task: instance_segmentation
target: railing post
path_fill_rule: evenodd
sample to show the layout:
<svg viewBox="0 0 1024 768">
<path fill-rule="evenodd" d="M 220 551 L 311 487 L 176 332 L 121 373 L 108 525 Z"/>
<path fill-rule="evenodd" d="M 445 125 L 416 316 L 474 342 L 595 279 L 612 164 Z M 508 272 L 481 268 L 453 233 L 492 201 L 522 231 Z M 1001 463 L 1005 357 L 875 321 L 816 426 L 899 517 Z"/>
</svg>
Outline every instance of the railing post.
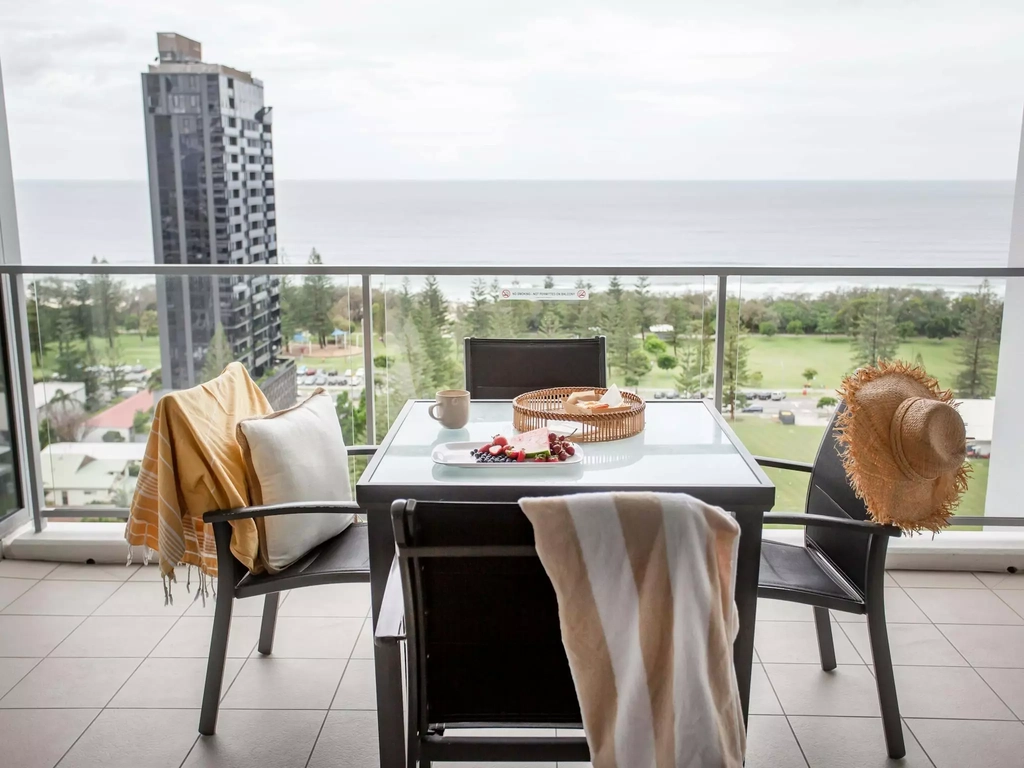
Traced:
<svg viewBox="0 0 1024 768">
<path fill-rule="evenodd" d="M 723 408 L 724 370 L 724 365 L 726 330 L 727 275 L 718 275 L 716 315 L 715 349 L 714 404 L 716 409 L 721 413 Z"/>
<path fill-rule="evenodd" d="M 362 297 L 363 307 L 362 320 L 363 324 L 364 366 L 364 397 L 366 420 L 366 440 L 368 444 L 376 444 L 375 429 L 375 412 L 374 405 L 375 385 L 373 355 L 373 320 L 371 274 L 362 274 Z"/>
<path fill-rule="evenodd" d="M 999 350 L 989 474 L 984 513 L 987 518 L 1013 516 L 1020 512 L 1020 480 L 1021 456 L 1024 449 L 1024 405 L 1019 394 L 1019 387 L 1024 368 L 1024 357 L 1020 354 L 1024 346 L 1024 279 L 1011 277 L 1006 279 Z M 1019 153 L 1008 257 L 1008 267 L 1024 267 L 1024 130 L 1022 130 Z"/>
</svg>

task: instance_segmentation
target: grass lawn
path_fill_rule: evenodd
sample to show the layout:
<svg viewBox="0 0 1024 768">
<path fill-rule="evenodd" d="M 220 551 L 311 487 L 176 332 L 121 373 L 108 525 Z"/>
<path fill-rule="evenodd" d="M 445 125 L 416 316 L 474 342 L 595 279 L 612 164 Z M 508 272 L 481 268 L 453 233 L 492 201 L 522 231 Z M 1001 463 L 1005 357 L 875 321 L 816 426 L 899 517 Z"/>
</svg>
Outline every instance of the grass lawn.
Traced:
<svg viewBox="0 0 1024 768">
<path fill-rule="evenodd" d="M 823 428 L 780 424 L 768 418 L 738 418 L 730 424 L 749 451 L 754 454 L 809 462 L 813 460 L 823 433 Z M 766 473 L 776 485 L 777 492 L 775 511 L 803 511 L 806 497 L 808 474 L 774 469 L 765 469 Z M 987 460 L 971 461 L 973 470 L 968 489 L 957 511 L 958 515 L 982 516 L 984 511 L 989 465 Z M 956 530 L 981 530 L 973 527 L 962 528 Z"/>
<path fill-rule="evenodd" d="M 779 335 L 771 337 L 752 334 L 747 338 L 750 349 L 748 367 L 751 372 L 760 372 L 764 378 L 758 388 L 789 390 L 801 389 L 805 382 L 801 374 L 809 366 L 819 372 L 813 383 L 815 389 L 834 390 L 853 366 L 850 338 L 843 336 Z M 954 339 L 937 340 L 922 338 L 913 338 L 899 346 L 899 357 L 912 362 L 919 353 L 928 372 L 946 386 L 951 385 L 958 367 L 959 342 Z M 654 368 L 641 382 L 641 387 L 675 389 L 675 371 L 664 371 Z M 713 370 L 713 359 L 706 362 L 709 370 Z"/>
<path fill-rule="evenodd" d="M 117 336 L 118 358 L 123 365 L 142 365 L 149 369 L 159 368 L 160 364 L 160 346 L 158 337 L 152 336 L 141 339 L 137 333 L 122 333 Z M 47 343 L 47 349 L 42 362 L 42 366 L 37 365 L 33 354 L 33 371 L 35 378 L 48 378 L 55 372 L 57 349 L 56 342 Z M 109 361 L 110 351 L 106 338 L 93 336 L 92 342 L 97 364 L 105 364 Z M 77 342 L 78 348 L 84 349 L 84 342 Z"/>
</svg>

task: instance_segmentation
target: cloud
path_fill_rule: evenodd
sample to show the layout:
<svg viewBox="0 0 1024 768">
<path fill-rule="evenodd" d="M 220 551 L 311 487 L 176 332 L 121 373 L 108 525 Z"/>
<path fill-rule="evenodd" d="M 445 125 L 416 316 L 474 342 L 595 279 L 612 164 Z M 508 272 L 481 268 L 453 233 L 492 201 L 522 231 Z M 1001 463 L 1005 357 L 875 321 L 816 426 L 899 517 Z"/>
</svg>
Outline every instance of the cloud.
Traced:
<svg viewBox="0 0 1024 768">
<path fill-rule="evenodd" d="M 0 48 L 16 175 L 22 178 L 144 178 L 146 173 L 139 76 L 155 55 L 155 31 L 177 31 L 203 41 L 205 59 L 251 71 L 265 82 L 267 101 L 275 106 L 276 172 L 282 178 L 656 177 L 661 178 L 1006 178 L 1013 175 L 1024 95 L 1023 3 L 986 3 L 983 11 L 957 3 L 828 2 L 807 0 L 709 3 L 557 0 L 444 0 L 436 3 L 308 0 L 178 1 L 171 6 L 124 0 L 0 0 Z"/>
</svg>

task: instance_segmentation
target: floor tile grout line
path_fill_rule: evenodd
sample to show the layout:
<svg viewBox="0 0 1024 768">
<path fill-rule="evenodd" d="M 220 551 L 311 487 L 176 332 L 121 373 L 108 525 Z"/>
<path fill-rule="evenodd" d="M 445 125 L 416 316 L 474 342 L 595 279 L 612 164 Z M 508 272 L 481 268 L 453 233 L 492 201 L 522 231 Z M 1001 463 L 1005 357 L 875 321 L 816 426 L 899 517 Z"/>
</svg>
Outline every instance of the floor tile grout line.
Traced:
<svg viewBox="0 0 1024 768">
<path fill-rule="evenodd" d="M 53 765 L 56 768 L 68 755 L 101 715 L 102 715 L 105 709 L 101 707 L 89 723 L 75 739 L 67 749 Z"/>
<path fill-rule="evenodd" d="M 331 713 L 329 708 L 325 713 L 319 729 L 315 738 L 314 738 L 306 760 L 304 764 L 304 768 L 308 768 L 316 748 L 318 742 L 323 732 L 327 720 Z M 339 681 L 339 687 L 340 685 L 340 679 Z"/>
<path fill-rule="evenodd" d="M 36 658 L 36 662 L 20 677 L 15 682 L 0 698 L 0 702 L 10 693 L 34 670 L 41 664 L 45 657 Z M 5 658 L 33 658 L 31 657 L 2 657 Z"/>
<path fill-rule="evenodd" d="M 810 768 L 810 764 L 808 759 L 791 723 L 779 696 L 771 679 L 762 663 L 762 672 L 767 681 L 785 720 L 789 729 L 792 734 L 800 752 L 808 768 Z M 748 714 L 748 729 L 749 727 L 749 712 Z"/>
<path fill-rule="evenodd" d="M 809 759 L 799 738 L 796 733 L 792 723 L 788 715 L 783 716 L 790 731 L 793 736 L 795 742 L 807 768 L 811 768 Z"/>
<path fill-rule="evenodd" d="M 106 711 L 106 704 L 113 700 L 128 681 L 135 673 L 141 665 L 144 659 L 140 659 L 139 663 L 125 679 L 115 692 L 111 696 L 104 705 L 102 705 L 96 715 L 63 754 L 58 761 L 54 764 L 55 768 L 64 760 L 82 738 L 91 728 L 99 717 Z"/>
<path fill-rule="evenodd" d="M 830 623 L 833 623 L 839 627 L 839 630 L 853 648 L 865 666 L 869 666 L 873 665 L 873 658 L 869 661 L 860 650 L 849 635 L 843 626 L 843 622 L 836 621 Z M 830 622 L 832 617 L 830 611 Z M 858 622 L 856 626 L 861 626 Z"/>
</svg>

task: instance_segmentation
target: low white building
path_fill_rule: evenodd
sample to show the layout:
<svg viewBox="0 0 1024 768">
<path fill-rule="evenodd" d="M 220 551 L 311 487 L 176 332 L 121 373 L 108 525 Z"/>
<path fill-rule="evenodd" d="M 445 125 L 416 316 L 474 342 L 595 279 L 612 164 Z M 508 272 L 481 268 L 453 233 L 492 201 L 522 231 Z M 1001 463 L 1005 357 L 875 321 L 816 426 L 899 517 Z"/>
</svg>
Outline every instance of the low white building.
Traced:
<svg viewBox="0 0 1024 768">
<path fill-rule="evenodd" d="M 45 503 L 52 506 L 117 505 L 119 495 L 130 497 L 134 490 L 133 465 L 141 465 L 146 446 L 141 443 L 100 443 L 52 443 L 41 450 L 40 461 Z"/>
<path fill-rule="evenodd" d="M 968 447 L 973 449 L 974 454 L 979 457 L 988 458 L 991 453 L 992 438 L 995 413 L 995 399 L 974 399 L 960 401 L 958 410 L 965 423 Z"/>
<path fill-rule="evenodd" d="M 86 400 L 86 384 L 81 382 L 72 382 L 51 380 L 34 383 L 34 400 L 38 418 L 45 418 L 49 409 L 59 404 L 67 407 L 72 405 L 84 411 Z"/>
</svg>

